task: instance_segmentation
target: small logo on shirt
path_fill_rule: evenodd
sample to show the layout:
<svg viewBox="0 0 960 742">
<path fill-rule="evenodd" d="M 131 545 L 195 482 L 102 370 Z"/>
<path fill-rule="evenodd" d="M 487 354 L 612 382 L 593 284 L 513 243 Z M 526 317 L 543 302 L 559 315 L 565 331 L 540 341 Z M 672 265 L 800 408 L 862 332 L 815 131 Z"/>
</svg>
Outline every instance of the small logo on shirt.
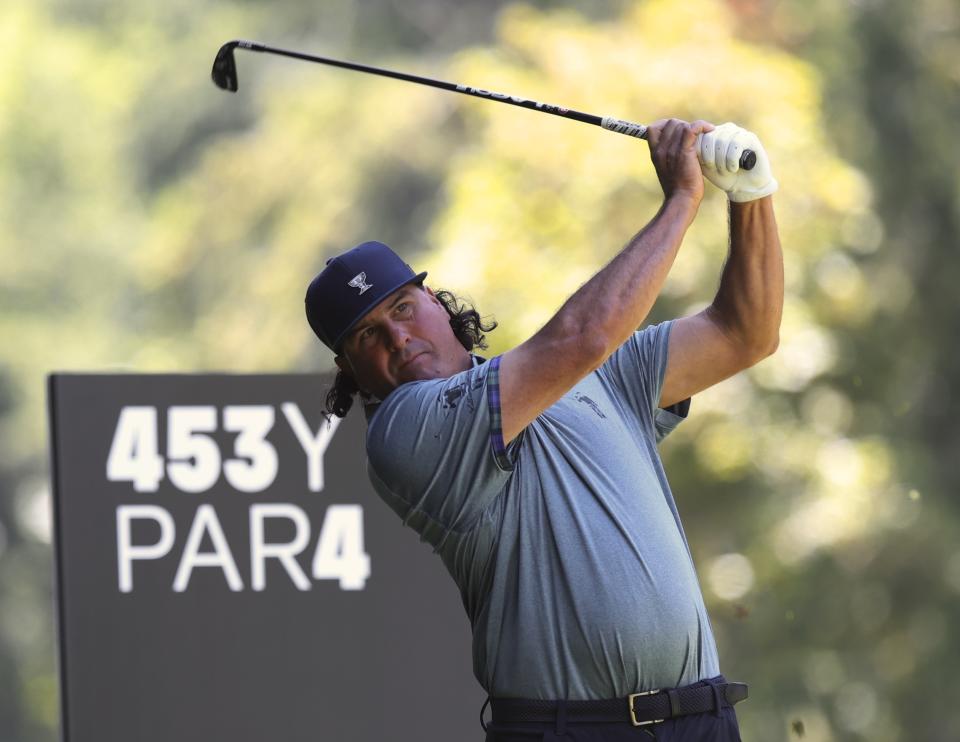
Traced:
<svg viewBox="0 0 960 742">
<path fill-rule="evenodd" d="M 460 384 L 447 390 L 443 394 L 445 408 L 456 408 L 456 407 L 460 400 L 466 393 L 466 384 Z"/>
<path fill-rule="evenodd" d="M 362 295 L 364 292 L 373 287 L 372 285 L 366 283 L 366 276 L 365 272 L 361 272 L 347 283 L 351 287 L 360 289 L 360 290 L 358 295 Z"/>
<path fill-rule="evenodd" d="M 579 392 L 574 395 L 576 401 L 589 405 L 600 418 L 606 419 L 606 415 L 601 410 L 597 403 L 590 398 Z"/>
<path fill-rule="evenodd" d="M 472 415 L 476 413 L 478 399 L 476 394 L 472 394 L 471 390 L 475 392 L 483 386 L 484 382 L 483 378 L 475 378 L 472 383 L 466 380 L 442 391 L 438 397 L 438 401 L 443 411 L 444 420 L 447 420 L 462 403 L 466 409 L 466 414 Z M 440 428 L 434 434 L 434 439 L 440 439 L 444 429 Z"/>
</svg>

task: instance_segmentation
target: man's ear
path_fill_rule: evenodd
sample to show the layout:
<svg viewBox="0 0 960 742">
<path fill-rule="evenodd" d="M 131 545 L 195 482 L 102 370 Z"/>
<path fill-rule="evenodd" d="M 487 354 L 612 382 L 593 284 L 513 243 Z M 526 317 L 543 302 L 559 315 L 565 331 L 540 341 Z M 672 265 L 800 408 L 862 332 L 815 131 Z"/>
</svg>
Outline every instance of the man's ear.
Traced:
<svg viewBox="0 0 960 742">
<path fill-rule="evenodd" d="M 433 303 L 439 306 L 442 306 L 442 304 L 436 296 L 435 292 L 427 285 L 422 285 L 421 288 L 428 296 Z"/>
</svg>

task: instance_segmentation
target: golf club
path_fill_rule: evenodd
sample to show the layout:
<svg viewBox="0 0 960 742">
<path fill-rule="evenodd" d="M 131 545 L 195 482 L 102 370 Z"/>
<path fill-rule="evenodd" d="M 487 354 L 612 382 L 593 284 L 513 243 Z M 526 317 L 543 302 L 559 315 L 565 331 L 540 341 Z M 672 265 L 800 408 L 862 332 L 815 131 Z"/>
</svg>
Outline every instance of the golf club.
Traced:
<svg viewBox="0 0 960 742">
<path fill-rule="evenodd" d="M 212 69 L 212 79 L 218 87 L 231 92 L 238 91 L 238 82 L 234 52 L 235 48 L 278 55 L 402 80 L 531 109 L 599 126 L 607 130 L 643 139 L 646 139 L 647 126 L 609 116 L 603 117 L 566 108 L 493 91 L 428 78 L 355 63 L 331 59 L 272 47 L 246 40 L 234 40 L 226 43 L 218 50 Z M 756 161 L 756 154 L 751 150 L 743 150 L 739 163 L 741 169 L 752 170 Z"/>
</svg>

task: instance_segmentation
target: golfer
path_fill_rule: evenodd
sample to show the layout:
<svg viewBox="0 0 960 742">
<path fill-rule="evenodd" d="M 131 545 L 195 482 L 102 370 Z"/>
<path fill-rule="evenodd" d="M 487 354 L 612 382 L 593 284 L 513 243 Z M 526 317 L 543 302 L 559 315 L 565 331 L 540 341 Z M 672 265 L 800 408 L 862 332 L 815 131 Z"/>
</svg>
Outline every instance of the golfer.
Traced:
<svg viewBox="0 0 960 742">
<path fill-rule="evenodd" d="M 650 153 L 665 197 L 657 213 L 621 252 L 571 296 L 542 329 L 513 350 L 488 360 L 471 353 L 491 327 L 448 294 L 434 293 L 386 244 L 367 242 L 331 260 L 306 290 L 306 315 L 317 336 L 337 354 L 338 377 L 327 408 L 343 417 L 356 394 L 366 403 L 368 474 L 380 497 L 439 554 L 459 588 L 472 626 L 474 673 L 491 698 L 487 742 L 546 740 L 739 741 L 734 704 L 746 698 L 747 687 L 721 676 L 716 644 L 679 516 L 656 445 L 688 415 L 691 396 L 757 363 L 777 348 L 783 297 L 783 265 L 771 196 L 778 186 L 758 137 L 737 126 L 670 120 L 656 122 L 649 130 Z M 727 193 L 730 201 L 730 253 L 713 303 L 700 313 L 637 330 L 648 316 L 704 195 L 704 176 Z M 756 152 L 756 167 L 746 172 L 737 165 L 744 148 Z"/>
</svg>

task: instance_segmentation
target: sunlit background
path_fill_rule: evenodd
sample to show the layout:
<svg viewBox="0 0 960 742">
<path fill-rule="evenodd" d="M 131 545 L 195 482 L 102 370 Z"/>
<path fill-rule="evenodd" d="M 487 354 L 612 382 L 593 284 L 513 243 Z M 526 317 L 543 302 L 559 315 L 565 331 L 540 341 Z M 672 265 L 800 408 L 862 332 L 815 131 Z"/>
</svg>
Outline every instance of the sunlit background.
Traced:
<svg viewBox="0 0 960 742">
<path fill-rule="evenodd" d="M 955 132 L 960 116 L 960 7 L 955 0 L 606 0 L 578 3 L 302 0 L 8 0 L 0 6 L 0 415 L 0 741 L 55 741 L 59 715 L 44 376 L 52 371 L 305 371 L 330 369 L 333 358 L 312 337 L 302 315 L 303 288 L 327 257 L 366 239 L 386 240 L 440 287 L 465 295 L 500 322 L 490 350 L 501 353 L 530 335 L 655 212 L 661 194 L 644 143 L 579 123 L 388 80 L 238 52 L 240 91 L 232 96 L 213 87 L 208 70 L 223 41 L 246 38 L 504 91 L 603 115 L 646 121 L 667 115 L 737 122 L 760 134 L 782 187 L 775 200 L 785 252 L 786 296 L 779 351 L 757 367 L 694 398 L 690 417 L 661 448 L 700 574 L 727 677 L 750 682 L 751 699 L 738 708 L 745 740 L 957 742 L 960 736 L 955 670 L 960 662 L 960 443 L 955 386 L 960 380 L 960 155 Z M 726 252 L 725 198 L 711 188 L 649 322 L 697 312 L 713 298 Z M 455 738 L 482 738 L 473 718 Z"/>
</svg>

